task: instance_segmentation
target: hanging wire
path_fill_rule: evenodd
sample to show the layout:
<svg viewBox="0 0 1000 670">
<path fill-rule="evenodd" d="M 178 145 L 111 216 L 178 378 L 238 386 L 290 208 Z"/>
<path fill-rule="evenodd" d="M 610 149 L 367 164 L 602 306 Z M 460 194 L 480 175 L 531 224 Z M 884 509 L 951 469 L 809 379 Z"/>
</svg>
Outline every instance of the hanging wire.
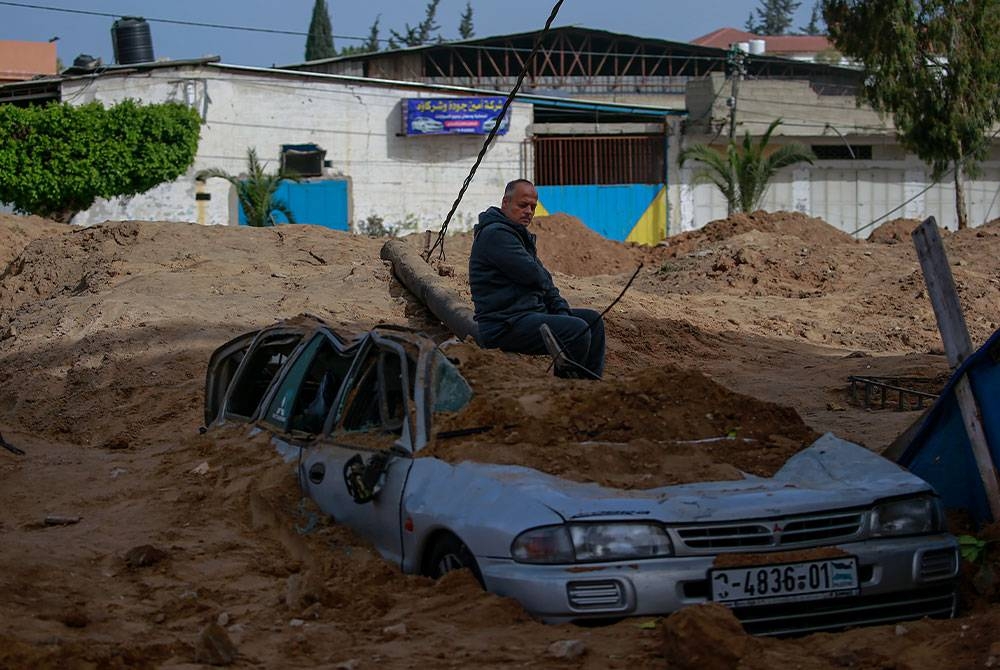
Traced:
<svg viewBox="0 0 1000 670">
<path fill-rule="evenodd" d="M 564 342 L 559 342 L 563 350 L 578 339 L 584 334 L 593 329 L 596 324 L 600 322 L 607 313 L 622 299 L 637 277 L 644 266 L 641 261 L 619 294 L 593 321 L 588 322 L 588 327 L 575 335 Z M 596 377 L 596 373 L 586 368 L 575 360 L 574 363 L 585 369 Z M 545 371 L 549 372 L 555 364 L 554 358 Z"/>
<path fill-rule="evenodd" d="M 513 100 L 518 92 L 532 62 L 547 34 L 564 0 L 557 0 L 529 56 L 525 59 L 523 67 L 512 90 L 507 97 L 497 118 L 498 122 L 491 129 L 468 175 L 465 179 L 459 193 L 446 217 L 433 245 L 423 252 L 423 259 L 428 262 L 435 249 L 440 248 L 438 259 L 443 261 L 445 257 L 444 250 L 444 241 L 448 226 L 488 149 L 502 125 L 500 121 L 504 119 Z"/>
</svg>

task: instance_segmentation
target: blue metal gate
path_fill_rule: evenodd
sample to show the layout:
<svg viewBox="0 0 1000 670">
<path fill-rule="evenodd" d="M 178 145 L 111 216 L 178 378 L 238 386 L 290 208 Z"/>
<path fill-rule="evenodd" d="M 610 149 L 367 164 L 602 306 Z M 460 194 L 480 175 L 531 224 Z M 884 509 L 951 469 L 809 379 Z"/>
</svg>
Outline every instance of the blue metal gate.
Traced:
<svg viewBox="0 0 1000 670">
<path fill-rule="evenodd" d="M 348 179 L 323 179 L 297 182 L 283 181 L 276 192 L 276 198 L 285 201 L 289 207 L 297 223 L 314 224 L 338 230 L 349 230 Z M 278 212 L 273 212 L 276 223 L 288 223 L 286 217 Z M 239 209 L 239 225 L 246 225 L 245 214 L 240 204 Z"/>
<path fill-rule="evenodd" d="M 620 185 L 590 185 L 538 186 L 539 208 L 535 215 L 555 214 L 559 212 L 571 215 L 581 220 L 585 225 L 611 240 L 654 244 L 665 237 L 666 215 L 664 188 L 662 184 L 624 184 Z"/>
</svg>

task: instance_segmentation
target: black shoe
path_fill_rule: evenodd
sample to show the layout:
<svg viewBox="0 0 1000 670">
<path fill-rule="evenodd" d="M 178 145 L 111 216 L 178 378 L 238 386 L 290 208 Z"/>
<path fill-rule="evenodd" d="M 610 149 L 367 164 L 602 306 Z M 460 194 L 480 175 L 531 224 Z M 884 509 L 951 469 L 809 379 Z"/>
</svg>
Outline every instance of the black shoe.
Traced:
<svg viewBox="0 0 1000 670">
<path fill-rule="evenodd" d="M 555 377 L 574 379 L 588 379 L 599 380 L 600 377 L 585 367 L 572 360 L 547 324 L 542 324 L 539 329 L 542 340 L 548 354 L 552 357 Z"/>
</svg>

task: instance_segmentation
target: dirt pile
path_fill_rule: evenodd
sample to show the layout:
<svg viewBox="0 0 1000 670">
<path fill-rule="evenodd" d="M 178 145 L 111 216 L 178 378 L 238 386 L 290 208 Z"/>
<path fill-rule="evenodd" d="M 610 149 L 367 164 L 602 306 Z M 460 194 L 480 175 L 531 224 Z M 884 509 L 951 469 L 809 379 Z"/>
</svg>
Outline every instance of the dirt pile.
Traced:
<svg viewBox="0 0 1000 670">
<path fill-rule="evenodd" d="M 550 272 L 583 277 L 618 274 L 633 271 L 645 253 L 642 248 L 609 240 L 586 226 L 577 218 L 564 214 L 555 214 L 550 216 L 534 217 L 528 230 L 536 235 L 537 252 L 540 259 Z M 453 267 L 457 276 L 467 278 L 468 257 L 474 237 L 472 232 L 463 232 L 447 236 L 445 241 L 446 263 Z M 424 234 L 407 236 L 407 242 L 422 249 L 427 239 Z"/>
<path fill-rule="evenodd" d="M 630 489 L 720 479 L 741 479 L 740 471 L 771 477 L 789 457 L 818 437 L 793 410 L 735 394 L 697 372 L 670 367 L 648 369 L 602 383 L 562 380 L 539 374 L 537 363 L 546 360 L 512 356 L 498 351 L 483 351 L 472 345 L 462 344 L 447 349 L 476 392 L 468 407 L 438 424 L 437 433 L 475 433 L 476 438 L 438 438 L 425 454 L 453 461 L 470 460 L 524 465 L 579 481 Z"/>
<path fill-rule="evenodd" d="M 700 229 L 673 236 L 664 241 L 658 251 L 660 256 L 674 257 L 690 253 L 712 243 L 721 242 L 747 233 L 758 232 L 797 237 L 803 244 L 827 246 L 841 244 L 852 244 L 856 242 L 851 236 L 820 219 L 796 212 L 769 212 L 758 211 L 749 214 L 736 213 L 726 218 L 710 222 Z"/>
<path fill-rule="evenodd" d="M 0 617 L 7 624 L 0 640 L 0 667 L 163 667 L 195 663 L 223 633 L 235 649 L 234 666 L 481 667 L 552 664 L 588 668 L 643 668 L 685 663 L 665 646 L 664 631 L 677 623 L 627 619 L 609 627 L 544 626 L 528 619 L 514 603 L 481 592 L 465 574 L 437 582 L 401 575 L 362 540 L 324 519 L 299 496 L 292 471 L 263 440 L 238 431 L 199 435 L 205 366 L 212 349 L 239 333 L 305 312 L 354 328 L 386 322 L 433 330 L 440 326 L 400 288 L 377 255 L 382 242 L 305 225 L 260 230 L 159 223 L 116 223 L 82 230 L 13 217 L 0 217 L 0 245 L 6 270 L 0 277 L 0 433 L 26 455 L 0 450 Z M 608 317 L 608 380 L 599 384 L 556 382 L 546 371 L 547 360 L 466 349 L 457 355 L 466 373 L 493 388 L 454 427 L 522 419 L 524 426 L 472 436 L 471 449 L 545 468 L 561 460 L 565 476 L 625 472 L 612 485 L 643 486 L 668 482 L 666 470 L 708 478 L 736 474 L 718 465 L 732 441 L 691 445 L 682 442 L 735 435 L 761 460 L 738 465 L 749 472 L 827 430 L 878 449 L 914 420 L 912 413 L 863 409 L 845 401 L 848 374 L 931 376 L 947 369 L 911 245 L 854 243 L 767 228 L 768 217 L 756 214 L 671 256 L 670 245 L 644 272 Z M 970 607 L 959 620 L 877 627 L 787 641 L 747 640 L 712 614 L 698 632 L 684 633 L 699 649 L 715 649 L 716 629 L 741 667 L 905 667 L 917 670 L 996 664 L 997 593 L 976 590 L 969 581 Z M 994 225 L 947 236 L 948 252 L 975 344 L 995 329 L 1000 285 L 1000 229 Z M 619 292 L 631 262 L 616 276 L 555 274 L 560 288 L 572 304 L 604 309 Z M 636 251 L 613 242 L 593 240 L 578 253 L 608 267 Z M 468 296 L 460 236 L 447 241 L 455 291 Z M 573 659 L 557 655 L 572 641 L 582 642 L 584 654 Z M 45 524 L 49 516 L 80 520 L 66 525 Z M 569 438 L 586 446 L 560 455 Z M 655 475 L 646 482 L 635 475 L 646 464 Z M 808 216 L 794 224 L 826 230 Z M 539 226 L 540 248 L 551 231 Z"/>
<path fill-rule="evenodd" d="M 155 436 L 169 426 L 192 421 L 199 414 L 206 362 L 213 348 L 239 333 L 305 312 L 315 313 L 330 323 L 371 325 L 402 319 L 408 301 L 391 288 L 390 273 L 378 258 L 379 242 L 310 226 L 264 229 L 205 228 L 189 224 L 124 222 L 79 229 L 30 242 L 0 280 L 0 422 L 9 421 L 35 433 L 85 444 L 128 444 Z"/>
<path fill-rule="evenodd" d="M 634 271 L 641 257 L 641 249 L 630 245 L 610 241 L 586 226 L 577 218 L 562 213 L 544 217 L 537 217 L 531 222 L 530 230 L 536 234 L 539 258 L 550 271 L 581 277 L 600 275 L 611 275 Z"/>
<path fill-rule="evenodd" d="M 912 244 L 911 239 L 912 232 L 922 223 L 917 219 L 897 218 L 885 222 L 873 230 L 867 238 L 868 243 L 893 244 L 897 244 L 901 243 Z M 942 235 L 947 234 L 947 230 L 942 230 Z"/>
<path fill-rule="evenodd" d="M 69 226 L 35 216 L 25 217 L 0 213 L 0 276 L 2 276 L 8 264 L 20 255 L 24 248 L 33 240 L 42 237 L 48 237 L 70 232 Z"/>
</svg>

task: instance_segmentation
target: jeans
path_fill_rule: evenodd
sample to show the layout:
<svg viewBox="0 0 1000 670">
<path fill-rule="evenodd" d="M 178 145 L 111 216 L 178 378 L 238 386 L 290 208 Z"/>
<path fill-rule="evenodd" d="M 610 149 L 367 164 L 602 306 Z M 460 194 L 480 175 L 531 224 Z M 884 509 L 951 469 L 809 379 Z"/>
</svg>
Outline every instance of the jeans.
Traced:
<svg viewBox="0 0 1000 670">
<path fill-rule="evenodd" d="M 540 313 L 530 312 L 504 323 L 496 324 L 479 323 L 480 345 L 486 348 L 498 348 L 504 351 L 534 355 L 547 355 L 539 330 L 541 324 L 547 324 L 573 361 L 585 367 L 599 376 L 603 375 L 605 350 L 605 337 L 604 324 L 598 312 L 583 308 L 574 308 L 571 315 Z"/>
</svg>

